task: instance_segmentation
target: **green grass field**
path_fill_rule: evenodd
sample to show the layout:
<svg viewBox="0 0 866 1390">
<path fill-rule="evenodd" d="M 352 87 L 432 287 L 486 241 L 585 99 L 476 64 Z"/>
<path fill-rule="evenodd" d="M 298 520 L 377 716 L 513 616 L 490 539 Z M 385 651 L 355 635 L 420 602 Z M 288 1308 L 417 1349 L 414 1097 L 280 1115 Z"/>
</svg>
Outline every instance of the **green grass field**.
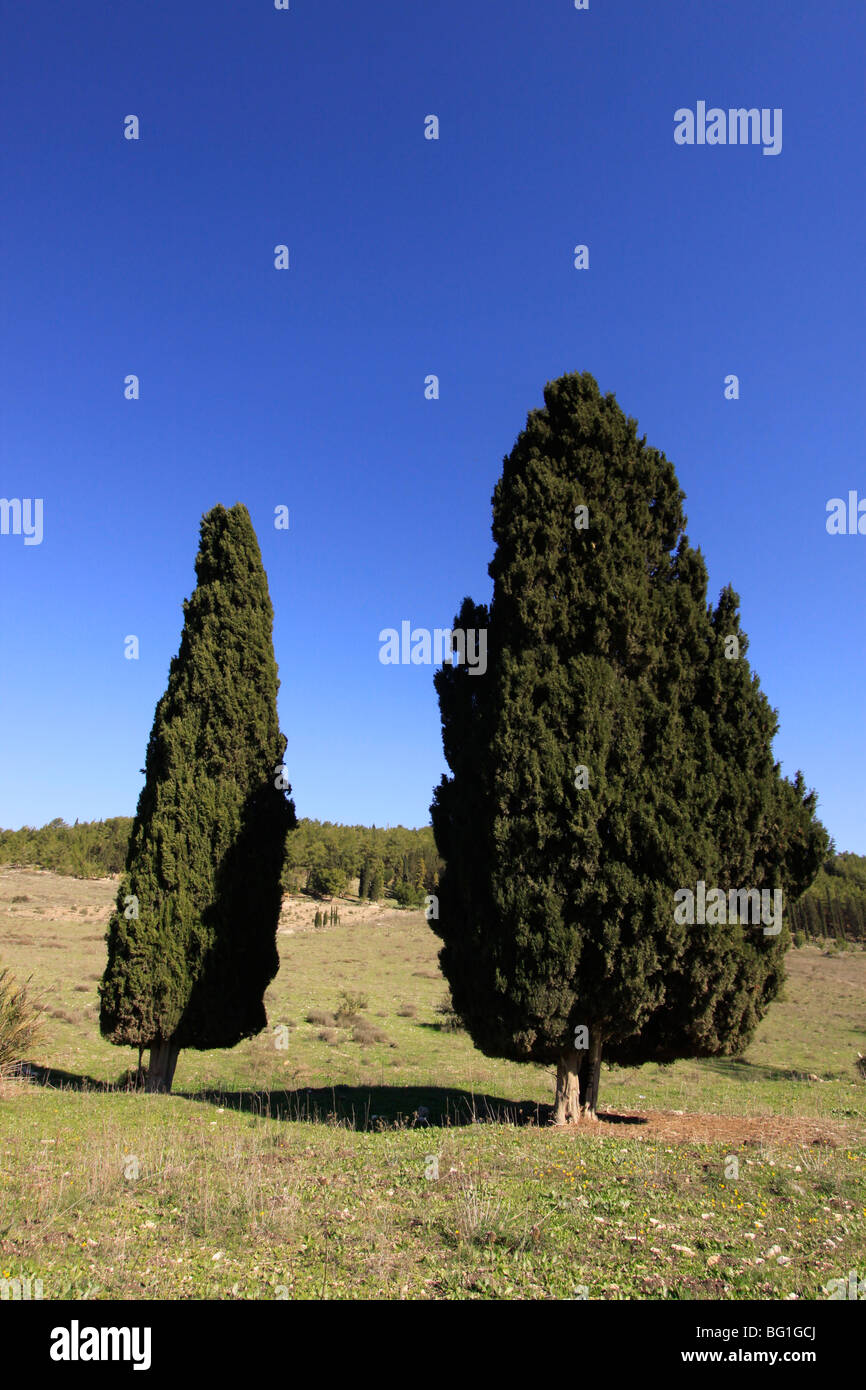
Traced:
<svg viewBox="0 0 866 1390">
<path fill-rule="evenodd" d="M 857 1051 L 865 1052 L 866 951 L 824 954 L 814 945 L 789 953 L 789 980 L 743 1059 L 603 1070 L 598 1125 L 559 1130 L 548 1126 L 552 1072 L 484 1058 L 437 1010 L 447 992 L 437 964 L 438 942 L 419 913 L 341 905 L 342 925 L 313 932 L 314 904 L 292 900 L 279 939 L 282 969 L 266 996 L 271 1030 L 229 1052 L 182 1052 L 170 1098 L 115 1089 L 138 1054 L 106 1045 L 98 1034 L 96 985 L 105 963 L 104 931 L 116 885 L 8 869 L 0 874 L 0 960 L 42 993 L 48 1011 L 30 1079 L 7 1082 L 0 1093 L 0 1277 L 41 1279 L 45 1298 L 825 1298 L 828 1281 L 866 1270 L 866 1084 L 856 1068 Z"/>
</svg>

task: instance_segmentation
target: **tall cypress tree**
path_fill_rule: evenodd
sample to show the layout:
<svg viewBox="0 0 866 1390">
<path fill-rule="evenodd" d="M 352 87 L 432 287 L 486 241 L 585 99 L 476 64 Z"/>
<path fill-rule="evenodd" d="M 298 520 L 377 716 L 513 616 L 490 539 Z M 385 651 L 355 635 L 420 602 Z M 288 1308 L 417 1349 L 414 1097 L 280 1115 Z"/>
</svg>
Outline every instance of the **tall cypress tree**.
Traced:
<svg viewBox="0 0 866 1390">
<path fill-rule="evenodd" d="M 454 628 L 488 628 L 487 673 L 454 663 L 436 673 L 445 754 L 452 775 L 437 787 L 431 809 L 437 846 L 447 865 L 439 884 L 439 918 L 430 924 L 445 941 L 440 958 L 457 1010 L 477 1045 L 488 1054 L 557 1065 L 556 1120 L 595 1115 L 601 1056 L 631 1061 L 710 1054 L 743 1046 L 780 984 L 787 936 L 764 937 L 759 926 L 697 927 L 676 922 L 674 894 L 700 881 L 723 888 L 782 886 L 795 898 L 817 872 L 827 841 L 801 784 L 784 783 L 770 753 L 776 720 L 747 665 L 736 594 L 725 589 L 715 610 L 706 604 L 707 574 L 702 555 L 688 545 L 679 487 L 670 461 L 637 436 L 637 425 L 586 374 L 567 376 L 545 387 L 545 409 L 533 411 L 505 464 L 493 498 L 493 598 L 490 610 L 465 599 Z"/>
<path fill-rule="evenodd" d="M 179 1049 L 230 1047 L 267 1026 L 263 994 L 279 968 L 276 934 L 281 902 L 280 879 L 287 833 L 297 822 L 282 764 L 286 740 L 279 730 L 276 701 L 279 684 L 272 643 L 273 612 L 257 540 L 247 509 L 238 503 L 230 509 L 218 505 L 203 517 L 196 566 L 197 588 L 184 605 L 185 619 L 179 653 L 171 662 L 167 689 L 157 705 L 145 761 L 145 779 L 130 837 L 125 870 L 107 935 L 108 961 L 101 988 L 100 1030 L 112 1043 L 150 1048 L 147 1089 L 170 1091 Z"/>
</svg>

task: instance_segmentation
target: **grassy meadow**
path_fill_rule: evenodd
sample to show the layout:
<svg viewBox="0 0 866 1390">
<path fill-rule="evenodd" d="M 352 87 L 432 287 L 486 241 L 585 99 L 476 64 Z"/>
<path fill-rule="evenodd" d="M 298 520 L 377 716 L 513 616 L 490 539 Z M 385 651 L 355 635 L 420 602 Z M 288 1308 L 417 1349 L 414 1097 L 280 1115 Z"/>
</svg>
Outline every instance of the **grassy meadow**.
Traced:
<svg viewBox="0 0 866 1390">
<path fill-rule="evenodd" d="M 315 904 L 304 898 L 286 899 L 279 937 L 281 968 L 267 995 L 270 1030 L 228 1052 L 181 1052 L 171 1097 L 147 1096 L 123 1085 L 138 1053 L 108 1046 L 99 1036 L 97 986 L 105 961 L 104 932 L 117 885 L 111 880 L 75 880 L 41 870 L 0 871 L 0 963 L 31 982 L 47 1008 L 41 1039 L 28 1057 L 29 1076 L 3 1082 L 0 1091 L 0 1278 L 41 1278 L 45 1298 L 390 1298 L 821 1299 L 828 1280 L 866 1271 L 866 1082 L 856 1067 L 857 1051 L 866 1052 L 866 950 L 826 953 L 814 944 L 789 952 L 787 983 L 743 1058 L 602 1071 L 599 1124 L 562 1130 L 548 1126 L 553 1071 L 484 1058 L 449 1018 L 434 936 L 420 913 L 372 904 L 340 903 L 341 924 L 313 930 Z"/>
</svg>

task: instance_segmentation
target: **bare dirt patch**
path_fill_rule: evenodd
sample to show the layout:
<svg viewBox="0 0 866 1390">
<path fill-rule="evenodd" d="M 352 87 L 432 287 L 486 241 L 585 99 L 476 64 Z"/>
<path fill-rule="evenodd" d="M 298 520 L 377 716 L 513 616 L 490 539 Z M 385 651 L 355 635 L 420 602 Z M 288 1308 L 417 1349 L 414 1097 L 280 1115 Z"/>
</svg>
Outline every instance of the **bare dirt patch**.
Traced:
<svg viewBox="0 0 866 1390">
<path fill-rule="evenodd" d="M 365 900 L 355 901 L 339 898 L 332 901 L 318 902 L 311 897 L 292 895 L 284 895 L 279 923 L 279 934 L 298 934 L 317 931 L 340 931 L 347 925 L 356 926 L 360 924 L 384 925 L 406 916 L 405 910 Z M 332 927 L 328 924 L 318 929 L 314 925 L 316 910 L 329 911 L 332 905 L 339 911 L 340 921 L 338 926 Z"/>
<path fill-rule="evenodd" d="M 76 916 L 79 924 L 106 927 L 115 902 L 119 876 L 84 880 L 58 875 L 52 871 L 29 868 L 20 869 L 4 867 L 0 872 L 0 919 L 0 931 L 20 934 L 25 922 L 39 920 L 39 944 L 46 944 L 43 923 L 57 921 L 67 923 Z M 370 924 L 377 926 L 387 924 L 407 916 L 403 909 L 381 903 L 343 899 L 321 902 L 303 895 L 285 894 L 278 927 L 281 934 L 300 934 L 315 931 L 314 920 L 317 909 L 327 912 L 334 905 L 340 914 L 340 925 L 335 927 L 323 926 L 320 931 L 339 931 L 347 925 Z M 80 939 L 102 943 L 104 934 L 100 932 Z M 35 944 L 21 934 L 21 944 Z"/>
<path fill-rule="evenodd" d="M 822 1145 L 835 1148 L 850 1142 L 853 1127 L 841 1122 L 774 1116 L 717 1115 L 702 1113 L 679 1113 L 668 1111 L 599 1112 L 599 1124 L 587 1123 L 568 1127 L 574 1133 L 609 1135 L 614 1128 L 630 1138 L 672 1141 L 678 1143 L 723 1143 L 733 1145 Z"/>
</svg>

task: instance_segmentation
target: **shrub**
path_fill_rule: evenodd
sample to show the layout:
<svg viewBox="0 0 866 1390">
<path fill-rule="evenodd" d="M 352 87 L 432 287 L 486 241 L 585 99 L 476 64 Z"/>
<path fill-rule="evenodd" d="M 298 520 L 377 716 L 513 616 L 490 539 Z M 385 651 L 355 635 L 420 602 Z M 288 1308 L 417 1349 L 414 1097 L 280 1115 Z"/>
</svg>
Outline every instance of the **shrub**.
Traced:
<svg viewBox="0 0 866 1390">
<path fill-rule="evenodd" d="M 802 948 L 806 943 L 806 937 L 803 931 L 797 930 L 793 936 L 793 945 L 797 948 Z"/>
<path fill-rule="evenodd" d="M 465 1025 L 453 1006 L 450 991 L 447 991 L 440 1002 L 435 1008 L 435 1012 L 440 1016 L 441 1021 L 440 1026 L 443 1030 L 451 1032 L 464 1031 Z"/>
<path fill-rule="evenodd" d="M 408 1003 L 403 1003 L 397 1010 L 397 1015 L 401 1017 L 414 1018 L 417 1012 L 415 1005 Z"/>
<path fill-rule="evenodd" d="M 388 1041 L 387 1034 L 382 1030 L 372 1025 L 364 1019 L 353 1027 L 352 1040 L 360 1045 L 364 1046 Z"/>
<path fill-rule="evenodd" d="M 309 1011 L 306 1015 L 306 1022 L 310 1024 L 328 1028 L 333 1028 L 336 1022 L 336 1020 L 333 1013 L 321 1010 L 313 1010 Z"/>
<path fill-rule="evenodd" d="M 0 973 L 0 1072 L 10 1069 L 23 1059 L 23 1054 L 32 1046 L 38 1035 L 41 1023 L 42 1008 L 29 991 L 29 979 L 20 985 L 5 967 Z"/>
<path fill-rule="evenodd" d="M 146 1078 L 146 1068 L 142 1066 L 128 1068 L 120 1074 L 115 1084 L 116 1088 L 128 1091 L 136 1091 L 144 1089 Z"/>
<path fill-rule="evenodd" d="M 367 1007 L 367 997 L 362 994 L 356 994 L 343 990 L 340 995 L 340 999 L 336 1012 L 336 1021 L 344 1026 L 348 1026 L 360 1021 L 359 1012 Z"/>
</svg>

